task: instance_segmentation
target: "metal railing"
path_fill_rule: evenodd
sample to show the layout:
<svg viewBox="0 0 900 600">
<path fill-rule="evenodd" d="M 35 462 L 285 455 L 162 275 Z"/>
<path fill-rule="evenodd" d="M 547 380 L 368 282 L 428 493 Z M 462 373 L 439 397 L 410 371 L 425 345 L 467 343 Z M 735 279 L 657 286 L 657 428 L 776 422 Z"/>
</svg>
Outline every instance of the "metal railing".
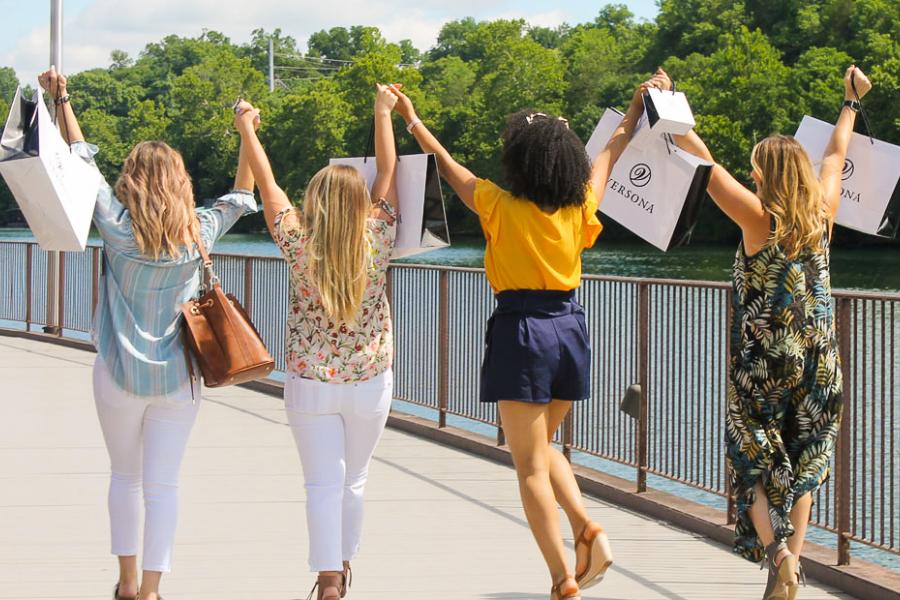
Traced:
<svg viewBox="0 0 900 600">
<path fill-rule="evenodd" d="M 577 295 L 585 308 L 594 355 L 590 400 L 576 405 L 557 437 L 567 455 L 576 452 L 633 468 L 636 491 L 646 491 L 649 473 L 725 498 L 730 522 L 735 518 L 723 437 L 732 292 L 729 284 L 692 281 L 585 276 Z M 851 540 L 900 556 L 900 426 L 897 406 L 900 389 L 900 294 L 835 291 L 837 322 L 844 376 L 844 416 L 832 465 L 832 478 L 819 490 L 811 523 L 837 535 L 838 564 L 849 564 Z M 452 415 L 495 429 L 498 445 L 504 442 L 495 406 L 479 403 L 479 379 L 485 323 L 493 307 L 493 296 L 481 269 L 395 264 L 389 273 L 391 302 L 395 317 L 395 397 L 434 410 L 441 428 Z M 281 259 L 218 254 L 215 262 L 224 287 L 242 301 L 272 352 L 279 370 L 285 370 L 284 336 L 289 290 L 288 272 Z M 0 242 L 0 320 L 20 322 L 27 328 L 47 322 L 47 254 L 31 242 Z M 86 253 L 63 253 L 59 277 L 61 326 L 64 331 L 88 332 L 98 290 L 101 249 L 92 247 Z M 641 384 L 639 404 L 631 417 L 618 405 L 627 386 Z"/>
</svg>

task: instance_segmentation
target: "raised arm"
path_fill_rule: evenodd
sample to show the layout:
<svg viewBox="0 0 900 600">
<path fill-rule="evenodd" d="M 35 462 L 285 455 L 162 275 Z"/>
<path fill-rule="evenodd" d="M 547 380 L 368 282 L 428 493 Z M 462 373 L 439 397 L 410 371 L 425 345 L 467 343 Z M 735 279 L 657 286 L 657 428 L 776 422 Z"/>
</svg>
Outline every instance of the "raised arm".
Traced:
<svg viewBox="0 0 900 600">
<path fill-rule="evenodd" d="M 275 180 L 270 163 L 256 133 L 259 122 L 259 111 L 255 109 L 248 103 L 245 102 L 238 106 L 238 111 L 235 116 L 235 126 L 241 137 L 241 161 L 245 161 L 257 183 L 263 203 L 265 221 L 270 232 L 274 239 L 274 219 L 279 212 L 292 205 L 284 191 L 280 188 Z"/>
<path fill-rule="evenodd" d="M 635 92 L 625 116 L 613 133 L 605 148 L 594 158 L 591 178 L 592 188 L 599 204 L 603 198 L 608 180 L 615 164 L 624 151 L 632 136 L 635 127 L 643 112 L 643 93 L 650 87 L 662 87 L 665 81 L 661 68 L 651 79 L 641 84 Z"/>
<path fill-rule="evenodd" d="M 57 107 L 57 121 L 62 137 L 70 144 L 85 140 L 74 112 L 70 103 L 67 91 L 67 80 L 65 76 L 57 73 L 53 66 L 39 76 L 39 82 L 42 88 L 47 91 Z"/>
<path fill-rule="evenodd" d="M 423 152 L 435 154 L 441 174 L 468 208 L 475 211 L 474 198 L 475 193 L 476 177 L 472 172 L 457 162 L 427 128 L 417 115 L 410 99 L 395 86 L 391 87 L 399 99 L 396 110 L 403 117 Z"/>
<path fill-rule="evenodd" d="M 392 88 L 378 83 L 375 104 L 375 148 L 377 172 L 371 193 L 374 204 L 373 211 L 375 217 L 388 221 L 394 220 L 381 205 L 382 199 L 388 203 L 395 213 L 398 208 L 398 201 L 396 192 L 395 177 L 397 165 L 397 157 L 391 113 L 398 100 Z"/>
<path fill-rule="evenodd" d="M 848 148 L 852 135 L 856 117 L 857 108 L 845 105 L 842 108 L 821 163 L 820 178 L 823 187 L 824 197 L 832 222 L 836 215 L 840 204 L 842 175 Z M 860 99 L 871 89 L 872 84 L 861 70 L 852 65 L 845 71 L 844 82 L 844 101 L 855 101 L 857 93 Z M 854 82 L 857 90 L 854 94 Z"/>
</svg>

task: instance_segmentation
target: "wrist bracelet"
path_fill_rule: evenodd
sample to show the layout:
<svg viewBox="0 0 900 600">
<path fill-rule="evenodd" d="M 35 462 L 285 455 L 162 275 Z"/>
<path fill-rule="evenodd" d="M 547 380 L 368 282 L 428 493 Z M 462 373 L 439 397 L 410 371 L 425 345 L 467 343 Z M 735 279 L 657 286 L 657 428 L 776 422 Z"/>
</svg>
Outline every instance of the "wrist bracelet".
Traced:
<svg viewBox="0 0 900 600">
<path fill-rule="evenodd" d="M 855 100 L 845 100 L 842 105 L 842 110 L 845 106 L 849 108 L 855 112 L 859 112 L 861 105 L 859 101 Z"/>
<path fill-rule="evenodd" d="M 415 118 L 408 124 L 406 129 L 408 133 L 412 133 L 412 130 L 418 125 L 422 123 L 422 120 L 418 118 Z"/>
<path fill-rule="evenodd" d="M 70 101 L 70 97 L 67 93 L 66 95 L 55 99 L 54 104 L 58 106 L 69 102 Z"/>
</svg>

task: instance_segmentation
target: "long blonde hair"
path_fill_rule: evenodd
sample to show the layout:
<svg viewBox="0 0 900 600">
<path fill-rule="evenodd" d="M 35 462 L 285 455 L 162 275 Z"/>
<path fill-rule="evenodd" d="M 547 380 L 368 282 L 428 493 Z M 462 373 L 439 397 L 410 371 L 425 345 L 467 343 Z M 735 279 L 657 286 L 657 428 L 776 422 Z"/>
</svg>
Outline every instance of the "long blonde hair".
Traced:
<svg viewBox="0 0 900 600">
<path fill-rule="evenodd" d="M 805 250 L 815 250 L 820 249 L 826 215 L 822 187 L 814 171 L 809 157 L 802 146 L 792 136 L 774 135 L 761 140 L 753 149 L 751 157 L 752 166 L 759 176 L 758 183 L 758 194 L 766 211 L 770 213 L 774 222 L 773 230 L 769 239 L 769 244 L 779 244 L 789 259 L 797 258 Z"/>
<path fill-rule="evenodd" d="M 355 321 L 361 306 L 366 287 L 369 249 L 366 237 L 366 222 L 372 207 L 366 182 L 355 168 L 343 164 L 323 168 L 311 178 L 306 190 L 304 202 L 304 217 L 308 240 L 306 248 L 310 278 L 318 291 L 324 308 L 329 317 L 336 322 L 349 324 Z"/>
<path fill-rule="evenodd" d="M 192 184 L 180 153 L 159 140 L 138 143 L 125 160 L 122 171 L 114 190 L 117 197 L 129 211 L 136 244 L 141 253 L 157 261 L 165 253 L 172 258 L 180 258 L 183 247 L 190 247 L 197 230 Z"/>
</svg>

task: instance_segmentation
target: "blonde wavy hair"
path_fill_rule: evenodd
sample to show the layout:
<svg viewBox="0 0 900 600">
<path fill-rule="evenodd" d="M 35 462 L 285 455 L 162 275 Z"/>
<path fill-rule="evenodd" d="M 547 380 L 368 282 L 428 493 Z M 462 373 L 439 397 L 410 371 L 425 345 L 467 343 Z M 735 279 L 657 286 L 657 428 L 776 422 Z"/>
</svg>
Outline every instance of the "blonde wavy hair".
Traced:
<svg viewBox="0 0 900 600">
<path fill-rule="evenodd" d="M 828 218 L 821 184 L 814 171 L 812 162 L 802 146 L 792 136 L 774 135 L 761 140 L 753 149 L 751 157 L 752 166 L 759 176 L 757 191 L 765 209 L 772 216 L 774 227 L 769 240 L 769 244 L 779 244 L 790 259 L 794 259 L 807 250 L 816 251 L 820 250 L 823 231 L 823 226 Z"/>
<path fill-rule="evenodd" d="M 338 323 L 351 324 L 357 319 L 366 287 L 369 256 L 369 248 L 366 236 L 366 222 L 371 210 L 371 203 L 367 183 L 355 168 L 345 165 L 334 165 L 323 168 L 312 177 L 306 190 L 304 202 L 304 220 L 308 239 L 306 247 L 309 275 L 319 293 L 323 307 L 330 318 Z"/>
<path fill-rule="evenodd" d="M 142 254 L 158 261 L 163 254 L 175 259 L 180 258 L 183 247 L 191 247 L 198 227 L 194 211 L 195 206 L 191 180 L 186 170 L 181 154 L 163 142 L 150 141 L 137 144 L 127 157 L 114 190 L 117 197 L 129 211 L 136 244 Z"/>
</svg>

